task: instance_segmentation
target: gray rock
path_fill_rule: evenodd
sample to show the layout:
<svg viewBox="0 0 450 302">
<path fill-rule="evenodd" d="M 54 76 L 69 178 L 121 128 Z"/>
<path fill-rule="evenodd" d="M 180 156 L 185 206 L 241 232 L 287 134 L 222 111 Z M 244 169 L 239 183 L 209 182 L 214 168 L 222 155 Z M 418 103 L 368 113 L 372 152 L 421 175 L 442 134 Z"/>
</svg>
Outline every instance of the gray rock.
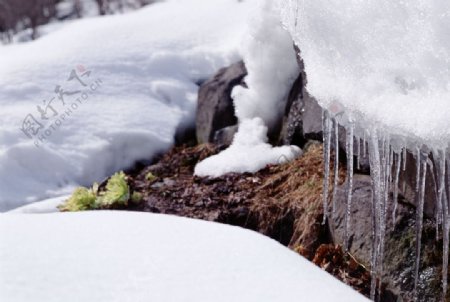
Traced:
<svg viewBox="0 0 450 302">
<path fill-rule="evenodd" d="M 408 302 L 412 297 L 412 287 L 414 283 L 415 243 L 415 209 L 410 202 L 399 196 L 395 227 L 392 218 L 393 200 L 391 192 L 387 206 L 387 217 L 384 259 L 383 281 L 388 291 Z M 354 181 L 352 207 L 349 234 L 349 247 L 350 253 L 369 269 L 372 249 L 372 214 L 371 210 L 372 196 L 371 179 L 369 175 L 354 174 Z M 436 249 L 440 249 L 434 238 L 434 224 L 430 221 L 425 221 L 422 242 L 422 253 L 420 277 L 421 281 L 419 296 L 421 301 L 438 301 L 440 293 L 439 281 L 440 277 L 439 273 L 440 257 L 435 258 L 428 256 L 436 253 Z M 330 216 L 328 222 L 329 231 L 333 242 L 343 245 L 344 239 L 346 204 L 346 183 L 338 187 L 336 202 L 335 214 Z"/>
<path fill-rule="evenodd" d="M 238 125 L 233 125 L 235 126 L 229 126 L 219 130 L 215 132 L 213 143 L 219 146 L 220 147 L 225 147 L 230 146 L 238 129 Z"/>
<path fill-rule="evenodd" d="M 203 143 L 212 142 L 216 131 L 229 126 L 235 125 L 237 121 L 234 111 L 233 101 L 231 97 L 231 90 L 237 85 L 245 85 L 243 80 L 247 73 L 244 63 L 241 61 L 221 70 L 212 78 L 203 83 L 200 87 L 198 97 L 198 105 L 196 119 L 196 134 L 198 143 Z"/>
</svg>

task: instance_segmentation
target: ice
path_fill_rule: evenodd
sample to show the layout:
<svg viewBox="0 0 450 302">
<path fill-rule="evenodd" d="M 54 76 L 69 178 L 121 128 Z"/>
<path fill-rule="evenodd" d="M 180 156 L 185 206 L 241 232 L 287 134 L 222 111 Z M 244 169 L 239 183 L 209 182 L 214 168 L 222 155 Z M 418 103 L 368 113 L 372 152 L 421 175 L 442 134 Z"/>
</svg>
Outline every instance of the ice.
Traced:
<svg viewBox="0 0 450 302">
<path fill-rule="evenodd" d="M 349 126 L 346 130 L 346 145 L 347 167 L 347 182 L 346 195 L 347 193 L 346 202 L 345 225 L 344 243 L 344 247 L 345 251 L 349 251 L 349 234 L 350 228 L 352 200 L 353 186 L 353 169 L 354 164 L 353 155 L 354 127 L 352 121 Z"/>
<path fill-rule="evenodd" d="M 323 145 L 324 167 L 323 190 L 323 209 L 324 213 L 323 218 L 323 224 L 325 224 L 328 214 L 328 200 L 329 192 L 330 170 L 331 139 L 332 135 L 332 122 L 328 111 L 324 111 L 323 116 Z"/>
<path fill-rule="evenodd" d="M 128 168 L 140 160 L 149 160 L 155 155 L 168 149 L 172 144 L 176 129 L 194 124 L 198 87 L 197 83 L 211 76 L 220 68 L 240 59 L 239 46 L 248 18 L 257 1 L 217 0 L 213 1 L 193 0 L 186 1 L 168 0 L 128 14 L 90 18 L 68 22 L 56 30 L 33 42 L 0 46 L 0 212 L 28 203 L 70 193 L 76 185 L 90 185 L 95 181 L 99 181 L 119 170 Z M 68 93 L 85 88 L 75 80 L 66 82 L 72 70 L 79 72 L 90 70 L 90 76 L 81 78 L 88 83 L 101 79 L 102 85 L 82 104 L 77 104 L 75 96 L 64 95 L 69 106 L 73 103 L 79 107 L 41 144 L 37 138 L 29 139 L 20 129 L 25 118 L 30 113 L 42 123 L 37 107 L 55 97 L 53 104 L 61 116 L 68 109 L 62 105 L 54 91 L 58 84 Z M 36 140 L 40 147 L 35 146 Z"/>
<path fill-rule="evenodd" d="M 433 160 L 439 157 L 437 153 L 448 152 L 450 137 L 450 107 L 448 101 L 450 97 L 449 70 L 450 58 L 450 2 L 444 0 L 428 1 L 419 0 L 403 1 L 375 0 L 363 1 L 352 0 L 344 2 L 336 0 L 278 0 L 277 4 L 283 24 L 299 48 L 307 77 L 307 90 L 326 111 L 336 107 L 343 108 L 343 125 L 348 129 L 350 117 L 354 118 L 356 138 L 370 129 L 369 148 L 374 200 L 373 205 L 374 244 L 372 262 L 372 279 L 371 297 L 375 298 L 377 277 L 382 282 L 384 239 L 386 231 L 386 211 L 390 192 L 393 191 L 394 208 L 392 212 L 394 223 L 398 201 L 400 170 L 405 174 L 407 166 L 407 152 L 417 153 L 415 160 L 419 162 L 416 176 L 417 234 L 416 285 L 420 260 L 420 240 L 423 216 L 424 188 L 427 166 L 432 172 L 436 186 L 436 224 L 436 235 L 439 236 L 439 225 L 443 224 L 444 241 L 449 239 L 444 220 L 448 221 L 443 204 L 448 208 L 449 193 L 444 193 L 445 164 L 424 159 L 433 150 Z M 444 263 L 448 263 L 448 254 L 444 251 Z M 406 189 L 405 177 L 403 177 L 402 192 Z M 357 159 L 361 151 L 357 148 Z"/>
<path fill-rule="evenodd" d="M 334 127 L 334 151 L 335 155 L 334 162 L 334 180 L 332 198 L 332 215 L 334 215 L 335 214 L 336 206 L 337 190 L 339 182 L 339 124 L 336 116 L 333 121 Z"/>
<path fill-rule="evenodd" d="M 141 213 L 105 211 L 79 213 L 36 214 L 0 214 L 0 300 L 10 302 L 33 301 L 58 302 L 65 301 L 69 302 L 90 301 L 100 302 L 149 301 L 297 301 L 300 293 L 303 301 L 337 301 L 346 302 L 367 301 L 367 299 L 302 257 L 273 240 L 249 230 L 220 224 L 165 215 Z"/>
<path fill-rule="evenodd" d="M 419 151 L 418 158 L 417 158 L 420 169 L 418 168 L 419 177 L 417 186 L 418 190 L 415 192 L 418 193 L 416 213 L 416 253 L 414 277 L 414 290 L 415 298 L 417 301 L 417 290 L 419 278 L 420 261 L 421 253 L 421 244 L 423 224 L 423 216 L 425 193 L 426 176 L 427 168 L 427 162 L 428 158 Z"/>
<path fill-rule="evenodd" d="M 394 185 L 393 202 L 394 206 L 393 207 L 392 216 L 393 228 L 395 228 L 396 222 L 396 214 L 398 206 L 399 186 L 399 181 L 401 165 L 401 153 L 394 153 L 395 155 L 395 171 L 394 180 L 393 187 Z"/>
<path fill-rule="evenodd" d="M 381 169 L 380 152 L 378 136 L 376 129 L 372 129 L 369 138 L 368 146 L 369 148 L 369 157 L 372 185 L 372 193 L 373 197 L 372 204 L 372 246 L 371 269 L 371 284 L 370 297 L 373 301 L 375 299 L 378 271 L 379 255 L 380 229 L 380 220 L 381 208 L 382 190 Z"/>
</svg>

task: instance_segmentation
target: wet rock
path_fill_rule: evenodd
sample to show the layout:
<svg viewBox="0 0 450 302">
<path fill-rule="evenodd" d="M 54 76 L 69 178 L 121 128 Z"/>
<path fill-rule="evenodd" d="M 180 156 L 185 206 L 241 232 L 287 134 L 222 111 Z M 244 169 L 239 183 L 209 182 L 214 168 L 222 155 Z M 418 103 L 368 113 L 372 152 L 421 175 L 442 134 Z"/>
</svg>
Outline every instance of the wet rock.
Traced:
<svg viewBox="0 0 450 302">
<path fill-rule="evenodd" d="M 393 225 L 392 211 L 393 207 L 393 197 L 391 191 L 387 206 L 387 212 L 383 284 L 385 291 L 383 301 L 394 301 L 393 296 L 401 297 L 406 301 L 411 300 L 414 281 L 415 249 L 415 208 L 403 196 L 399 196 L 399 201 L 396 218 L 396 224 Z M 371 210 L 372 196 L 371 178 L 367 175 L 355 174 L 349 234 L 349 247 L 350 253 L 367 267 L 370 267 L 370 263 L 372 248 L 372 214 Z M 439 301 L 439 268 L 441 259 L 440 246 L 436 243 L 433 225 L 432 221 L 426 221 L 422 241 L 422 253 L 420 278 L 423 285 L 420 290 L 419 295 L 424 298 L 419 301 Z M 346 183 L 338 187 L 337 193 L 335 214 L 329 218 L 329 226 L 331 237 L 336 244 L 343 244 L 344 239 L 346 204 Z"/>
<path fill-rule="evenodd" d="M 225 147 L 230 146 L 238 129 L 238 128 L 237 124 L 233 126 L 229 126 L 221 129 L 215 132 L 213 143 L 221 148 Z"/>
<path fill-rule="evenodd" d="M 198 144 L 212 142 L 216 131 L 224 128 L 230 126 L 237 124 L 237 119 L 234 113 L 233 101 L 231 97 L 231 90 L 237 85 L 244 85 L 243 80 L 247 73 L 244 63 L 242 61 L 222 69 L 212 78 L 203 83 L 200 87 L 198 95 L 198 105 L 196 117 L 196 132 Z"/>
</svg>

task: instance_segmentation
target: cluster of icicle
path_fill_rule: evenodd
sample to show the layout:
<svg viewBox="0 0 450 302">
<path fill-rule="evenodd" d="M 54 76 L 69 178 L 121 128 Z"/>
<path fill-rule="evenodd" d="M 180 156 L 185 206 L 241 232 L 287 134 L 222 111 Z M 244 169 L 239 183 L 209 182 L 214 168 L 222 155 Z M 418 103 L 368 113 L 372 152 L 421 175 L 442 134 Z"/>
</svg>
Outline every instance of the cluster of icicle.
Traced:
<svg viewBox="0 0 450 302">
<path fill-rule="evenodd" d="M 354 135 L 355 125 L 350 117 L 345 124 L 346 134 L 346 159 L 352 159 L 356 156 L 356 163 L 359 167 L 360 157 L 366 157 L 368 152 L 372 185 L 372 229 L 371 286 L 370 297 L 374 301 L 377 290 L 377 281 L 381 287 L 387 220 L 387 214 L 392 216 L 395 227 L 397 205 L 400 185 L 405 189 L 405 183 L 399 185 L 400 171 L 406 171 L 407 159 L 407 146 L 398 146 L 392 142 L 390 136 L 374 128 L 361 130 L 360 136 Z M 419 269 L 421 254 L 421 244 L 427 168 L 434 173 L 437 194 L 436 199 L 436 233 L 438 234 L 440 227 L 443 232 L 443 269 L 442 274 L 443 300 L 445 300 L 447 288 L 447 279 L 449 248 L 449 231 L 450 227 L 449 214 L 450 186 L 450 161 L 446 150 L 431 151 L 434 159 L 434 165 L 429 156 L 430 152 L 425 146 L 416 148 L 413 152 L 417 165 L 416 174 L 415 200 L 416 204 L 416 255 L 414 275 L 415 279 L 414 295 L 416 300 L 418 296 L 417 290 L 419 277 Z M 339 114 L 332 116 L 329 111 L 324 111 L 323 122 L 324 162 L 324 182 L 323 193 L 324 221 L 331 215 L 335 213 L 335 205 L 339 174 Z M 349 248 L 349 240 L 350 218 L 352 206 L 354 160 L 347 160 L 346 191 L 346 203 L 344 245 L 346 252 Z M 331 199 L 331 212 L 329 204 L 329 190 L 331 151 L 334 145 L 334 186 Z M 393 202 L 392 213 L 387 213 L 388 202 Z M 353 146 L 355 137 L 358 142 L 355 155 Z M 388 198 L 391 191 L 394 198 Z"/>
</svg>

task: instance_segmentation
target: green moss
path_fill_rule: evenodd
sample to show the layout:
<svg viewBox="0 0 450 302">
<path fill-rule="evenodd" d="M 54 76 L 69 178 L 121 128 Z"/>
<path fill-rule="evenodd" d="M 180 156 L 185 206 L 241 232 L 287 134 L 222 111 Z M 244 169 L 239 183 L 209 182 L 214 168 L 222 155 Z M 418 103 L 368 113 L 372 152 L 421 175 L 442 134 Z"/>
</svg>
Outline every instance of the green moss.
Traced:
<svg viewBox="0 0 450 302">
<path fill-rule="evenodd" d="M 126 176 L 123 172 L 118 172 L 109 179 L 107 183 L 105 192 L 100 193 L 100 195 L 97 199 L 97 204 L 101 207 L 109 207 L 115 205 L 126 205 L 130 197 L 130 192 L 127 181 Z"/>
<path fill-rule="evenodd" d="M 131 197 L 131 201 L 134 203 L 138 203 L 142 200 L 143 196 L 142 193 L 138 192 L 133 192 L 132 196 Z"/>
<path fill-rule="evenodd" d="M 145 178 L 148 182 L 152 182 L 156 181 L 157 177 L 151 172 L 150 172 L 146 174 Z"/>
<path fill-rule="evenodd" d="M 108 208 L 119 205 L 126 205 L 130 199 L 130 190 L 127 181 L 126 175 L 122 172 L 118 172 L 112 176 L 108 181 L 104 192 L 99 192 L 99 186 L 96 182 L 91 189 L 81 187 L 76 189 L 70 198 L 65 203 L 58 207 L 62 211 L 82 211 L 100 208 Z M 135 200 L 140 200 L 143 196 L 134 195 Z"/>
<path fill-rule="evenodd" d="M 96 203 L 96 192 L 92 190 L 82 187 L 76 189 L 70 198 L 63 204 L 58 207 L 60 211 L 68 211 L 72 212 L 77 211 L 82 211 L 89 210 L 94 208 Z"/>
</svg>

